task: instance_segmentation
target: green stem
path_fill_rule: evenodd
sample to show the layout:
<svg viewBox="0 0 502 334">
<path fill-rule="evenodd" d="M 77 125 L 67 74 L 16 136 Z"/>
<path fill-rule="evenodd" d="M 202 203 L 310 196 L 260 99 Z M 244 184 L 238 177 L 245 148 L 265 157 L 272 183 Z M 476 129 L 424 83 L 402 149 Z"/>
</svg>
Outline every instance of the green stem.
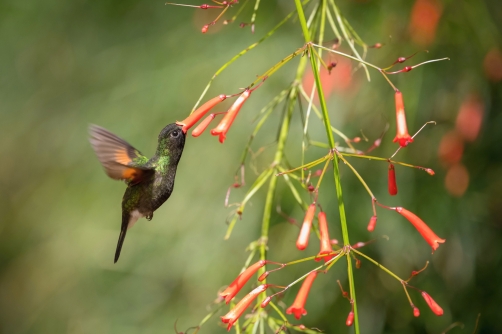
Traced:
<svg viewBox="0 0 502 334">
<path fill-rule="evenodd" d="M 310 57 L 310 62 L 314 76 L 324 121 L 326 132 L 331 149 L 335 149 L 335 142 L 333 134 L 331 130 L 331 126 L 326 103 L 322 88 L 322 85 L 317 64 L 315 57 Z M 343 241 L 345 246 L 349 246 L 350 244 L 349 238 L 341 185 L 340 174 L 338 163 L 338 159 L 333 159 L 334 174 L 339 210 L 342 231 Z M 354 321 L 356 334 L 360 334 L 358 318 L 358 311 L 357 307 L 352 268 L 352 263 L 350 260 L 350 255 L 347 254 L 349 287 L 350 287 L 350 294 L 353 301 L 354 313 L 355 318 Z M 300 0 L 295 0 L 296 7 L 298 12 L 299 19 L 304 35 L 305 40 L 308 44 L 310 40 L 310 36 L 308 31 L 302 6 Z M 323 10 L 324 14 L 326 10 L 325 5 L 326 0 L 322 0 Z M 309 44 L 308 48 L 312 48 L 312 44 Z"/>
<path fill-rule="evenodd" d="M 306 43 L 310 42 L 310 33 L 307 24 L 302 4 L 300 0 L 295 0 L 295 3 L 298 14 L 299 20 Z"/>
</svg>

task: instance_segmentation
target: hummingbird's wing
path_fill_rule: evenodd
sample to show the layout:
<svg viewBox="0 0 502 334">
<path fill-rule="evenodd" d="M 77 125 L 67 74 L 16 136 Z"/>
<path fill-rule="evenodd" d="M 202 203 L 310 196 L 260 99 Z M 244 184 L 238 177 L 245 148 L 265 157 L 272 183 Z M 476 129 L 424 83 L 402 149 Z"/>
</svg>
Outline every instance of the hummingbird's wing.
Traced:
<svg viewBox="0 0 502 334">
<path fill-rule="evenodd" d="M 154 173 L 154 168 L 144 166 L 149 159 L 144 156 L 136 149 L 124 140 L 105 129 L 95 125 L 90 125 L 89 129 L 90 137 L 90 142 L 99 160 L 103 166 L 108 176 L 114 179 L 120 180 L 124 180 L 129 184 L 137 184 L 149 176 Z"/>
</svg>

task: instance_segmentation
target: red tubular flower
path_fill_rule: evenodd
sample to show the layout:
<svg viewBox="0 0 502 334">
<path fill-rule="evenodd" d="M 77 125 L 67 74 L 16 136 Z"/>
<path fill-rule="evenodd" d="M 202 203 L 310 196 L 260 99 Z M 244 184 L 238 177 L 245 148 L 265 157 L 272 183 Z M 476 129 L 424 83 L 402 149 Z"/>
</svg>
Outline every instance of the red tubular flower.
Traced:
<svg viewBox="0 0 502 334">
<path fill-rule="evenodd" d="M 350 311 L 346 320 L 346 325 L 348 326 L 352 326 L 354 318 L 354 312 L 352 311 Z"/>
<path fill-rule="evenodd" d="M 246 89 L 239 97 L 230 108 L 224 117 L 221 121 L 216 128 L 211 130 L 211 134 L 215 136 L 219 134 L 219 139 L 220 143 L 223 143 L 226 137 L 226 134 L 236 117 L 239 111 L 244 103 L 249 97 L 252 90 Z"/>
<path fill-rule="evenodd" d="M 224 291 L 220 293 L 220 296 L 225 298 L 227 305 L 235 296 L 252 276 L 262 267 L 266 264 L 266 260 L 261 260 L 250 266 L 235 279 Z"/>
<path fill-rule="evenodd" d="M 439 243 L 444 243 L 445 239 L 440 238 L 417 216 L 413 213 L 401 207 L 398 207 L 394 209 L 406 218 L 418 231 L 427 242 L 432 248 L 433 252 L 439 247 Z"/>
<path fill-rule="evenodd" d="M 302 315 L 308 314 L 304 307 L 311 287 L 317 275 L 317 271 L 313 271 L 306 277 L 298 293 L 294 302 L 286 311 L 287 314 L 294 314 L 296 319 L 300 319 Z"/>
<path fill-rule="evenodd" d="M 369 232 L 373 232 L 375 228 L 377 221 L 377 216 L 375 215 L 373 216 L 372 216 L 368 225 L 367 229 Z"/>
<path fill-rule="evenodd" d="M 182 126 L 182 131 L 185 133 L 207 113 L 207 112 L 218 104 L 226 99 L 226 95 L 223 94 L 218 96 L 211 99 L 198 108 L 190 115 L 184 120 L 180 122 L 175 123 Z"/>
<path fill-rule="evenodd" d="M 238 302 L 237 305 L 224 316 L 220 317 L 223 323 L 228 323 L 227 330 L 228 332 L 233 325 L 249 306 L 256 298 L 259 294 L 265 291 L 269 286 L 265 284 L 266 285 L 261 285 L 256 288 Z"/>
<path fill-rule="evenodd" d="M 308 245 L 309 238 L 312 221 L 314 217 L 316 208 L 316 204 L 314 203 L 309 206 L 309 207 L 306 213 L 303 223 L 296 245 L 299 250 L 304 250 Z"/>
<path fill-rule="evenodd" d="M 396 91 L 395 94 L 396 116 L 396 120 L 397 132 L 396 136 L 392 142 L 398 142 L 401 147 L 406 147 L 409 143 L 414 142 L 408 132 L 405 112 L 403 98 L 401 91 Z"/>
<path fill-rule="evenodd" d="M 390 163 L 389 162 L 388 173 L 388 190 L 390 195 L 395 196 L 397 193 L 398 192 L 396 180 L 394 165 Z"/>
<path fill-rule="evenodd" d="M 429 294 L 424 291 L 421 292 L 423 293 L 421 293 L 426 302 L 433 312 L 435 314 L 438 316 L 444 315 L 443 314 L 443 310 L 432 298 Z"/>
<path fill-rule="evenodd" d="M 317 256 L 319 257 L 324 254 L 328 254 L 333 252 L 330 239 L 328 230 L 328 226 L 325 212 L 320 212 L 318 215 L 320 235 L 320 251 Z M 331 255 L 322 257 L 324 260 L 326 262 L 335 256 Z M 322 259 L 317 257 L 315 260 L 319 261 Z"/>
<path fill-rule="evenodd" d="M 211 114 L 205 118 L 192 132 L 192 136 L 194 137 L 198 137 L 199 136 L 203 133 L 210 123 L 215 117 L 215 114 Z"/>
</svg>

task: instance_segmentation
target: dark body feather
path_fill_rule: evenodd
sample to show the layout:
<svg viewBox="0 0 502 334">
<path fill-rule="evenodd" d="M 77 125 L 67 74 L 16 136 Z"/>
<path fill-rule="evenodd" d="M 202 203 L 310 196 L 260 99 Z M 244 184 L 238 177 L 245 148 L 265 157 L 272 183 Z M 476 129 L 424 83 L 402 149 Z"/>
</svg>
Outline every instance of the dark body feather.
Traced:
<svg viewBox="0 0 502 334">
<path fill-rule="evenodd" d="M 153 212 L 161 206 L 170 196 L 173 190 L 177 166 L 183 151 L 185 140 L 185 135 L 177 124 L 169 124 L 159 133 L 158 146 L 155 154 L 150 160 L 143 156 L 140 152 L 123 140 L 106 130 L 96 126 L 90 126 L 91 143 L 99 159 L 108 175 L 115 179 L 124 179 L 128 185 L 122 200 L 122 223 L 114 261 L 118 260 L 127 231 L 140 217 L 145 217 L 150 220 L 153 216 Z"/>
</svg>

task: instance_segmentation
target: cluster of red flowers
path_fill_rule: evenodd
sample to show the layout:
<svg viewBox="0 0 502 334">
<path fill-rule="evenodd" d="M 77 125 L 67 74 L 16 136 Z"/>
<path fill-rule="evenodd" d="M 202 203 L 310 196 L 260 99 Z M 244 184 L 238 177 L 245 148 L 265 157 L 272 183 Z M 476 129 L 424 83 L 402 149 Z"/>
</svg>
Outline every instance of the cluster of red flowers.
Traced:
<svg viewBox="0 0 502 334">
<path fill-rule="evenodd" d="M 192 136 L 197 137 L 201 135 L 209 125 L 216 115 L 223 114 L 225 115 L 216 128 L 213 129 L 209 132 L 214 136 L 219 136 L 219 140 L 222 144 L 226 138 L 227 133 L 244 103 L 251 95 L 252 90 L 246 89 L 231 106 L 227 112 L 217 113 L 213 113 L 206 117 L 192 132 Z M 184 120 L 175 124 L 182 126 L 182 131 L 185 133 L 193 126 L 213 108 L 230 96 L 221 94 L 211 99 L 198 108 Z"/>
</svg>

